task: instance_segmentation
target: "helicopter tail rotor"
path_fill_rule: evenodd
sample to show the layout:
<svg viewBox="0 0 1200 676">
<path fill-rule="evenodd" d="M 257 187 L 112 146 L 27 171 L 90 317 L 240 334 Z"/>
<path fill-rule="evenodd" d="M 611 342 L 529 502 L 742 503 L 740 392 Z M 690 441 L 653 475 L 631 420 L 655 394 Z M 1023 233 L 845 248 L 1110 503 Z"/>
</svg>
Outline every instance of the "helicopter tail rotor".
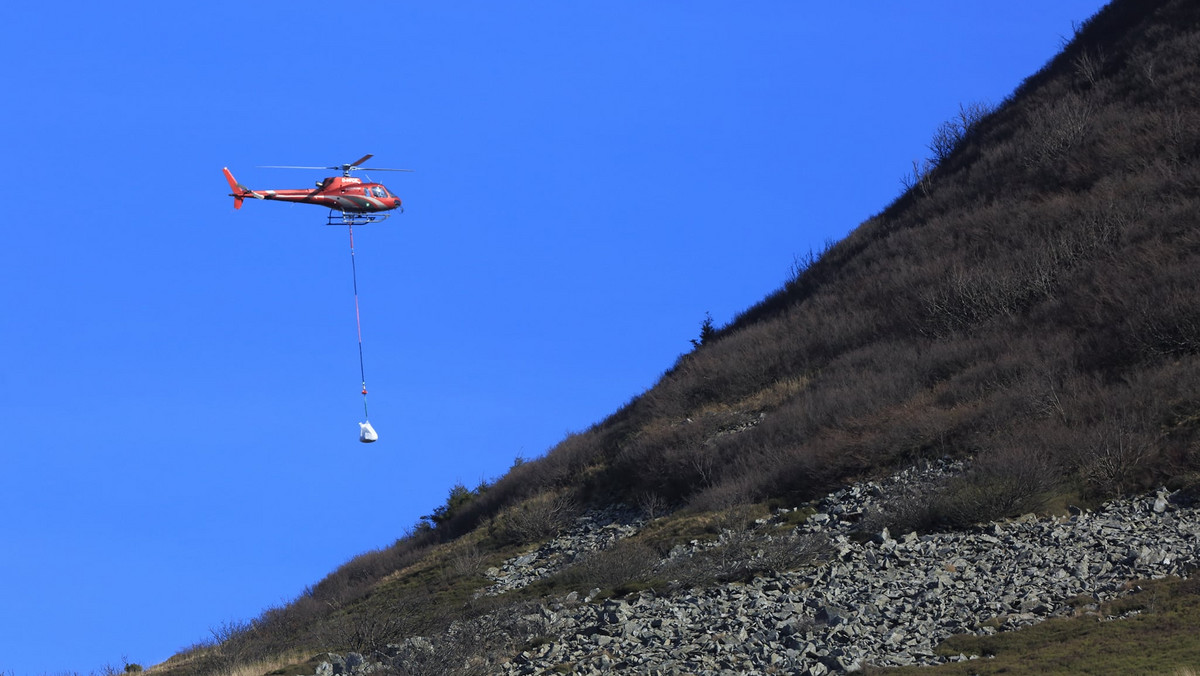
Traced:
<svg viewBox="0 0 1200 676">
<path fill-rule="evenodd" d="M 265 196 L 258 193 L 237 182 L 227 167 L 222 170 L 233 192 L 229 195 L 234 197 L 234 205 L 235 209 L 240 209 L 245 198 L 250 197 L 262 200 L 267 198 Z"/>
</svg>

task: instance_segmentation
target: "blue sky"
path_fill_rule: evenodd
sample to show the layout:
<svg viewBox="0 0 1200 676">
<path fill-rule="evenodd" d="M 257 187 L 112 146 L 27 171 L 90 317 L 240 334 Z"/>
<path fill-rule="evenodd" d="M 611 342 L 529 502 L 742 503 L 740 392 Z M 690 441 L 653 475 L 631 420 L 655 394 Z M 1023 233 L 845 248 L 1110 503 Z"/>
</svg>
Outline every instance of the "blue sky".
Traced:
<svg viewBox="0 0 1200 676">
<path fill-rule="evenodd" d="M 209 629 L 286 601 L 356 554 L 390 545 L 460 482 L 473 486 L 601 419 L 652 384 L 696 338 L 706 311 L 722 325 L 782 284 L 795 257 L 845 234 L 891 201 L 940 122 L 971 101 L 999 102 L 1057 52 L 1073 26 L 1102 7 L 1101 0 L 868 3 L 517 0 L 513 2 L 395 3 L 19 3 L 6 9 L 0 55 L 9 64 L 0 135 L 10 200 L 0 263 L 0 469 L 0 671 L 15 676 L 87 672 L 127 659 L 149 666 L 210 635 Z M 251 202 L 235 213 L 220 169 L 227 165 L 250 188 L 302 188 L 331 173 L 258 169 L 258 165 L 335 165 L 368 154 L 376 166 L 412 168 L 415 173 L 373 175 L 405 200 L 406 214 L 355 231 L 366 368 L 378 444 L 357 443 L 361 404 L 347 232 L 322 225 L 326 212 L 314 206 Z"/>
</svg>

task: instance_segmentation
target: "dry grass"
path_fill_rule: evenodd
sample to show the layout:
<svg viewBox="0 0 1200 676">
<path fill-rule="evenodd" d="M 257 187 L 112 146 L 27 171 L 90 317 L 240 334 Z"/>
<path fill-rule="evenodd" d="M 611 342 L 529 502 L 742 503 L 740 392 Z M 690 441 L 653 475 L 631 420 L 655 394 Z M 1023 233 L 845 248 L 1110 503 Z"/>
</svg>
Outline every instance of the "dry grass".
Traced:
<svg viewBox="0 0 1200 676">
<path fill-rule="evenodd" d="M 290 651 L 276 656 L 244 663 L 226 664 L 221 670 L 222 676 L 264 676 L 271 673 L 280 676 L 292 674 L 313 673 L 313 669 L 289 670 L 289 667 L 306 667 L 314 654 L 301 651 Z M 160 664 L 145 669 L 143 673 L 150 675 L 191 673 L 194 667 L 209 673 L 212 657 L 220 651 L 215 647 L 194 649 L 187 654 L 177 655 Z"/>
<path fill-rule="evenodd" d="M 307 669 L 310 656 L 303 653 L 295 652 L 273 658 L 234 666 L 227 676 L 263 676 L 269 674 L 280 676 L 291 674 L 298 674 L 309 673 Z M 292 670 L 288 667 L 305 667 L 298 670 Z"/>
</svg>

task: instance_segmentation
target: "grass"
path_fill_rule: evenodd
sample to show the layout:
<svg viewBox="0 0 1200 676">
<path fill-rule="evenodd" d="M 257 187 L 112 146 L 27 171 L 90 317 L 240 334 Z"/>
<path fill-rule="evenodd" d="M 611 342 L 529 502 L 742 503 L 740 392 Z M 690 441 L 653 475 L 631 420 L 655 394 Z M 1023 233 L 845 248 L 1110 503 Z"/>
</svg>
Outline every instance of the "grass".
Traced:
<svg viewBox="0 0 1200 676">
<path fill-rule="evenodd" d="M 289 657 L 282 656 L 274 660 L 270 660 L 238 667 L 229 676 L 303 676 L 313 674 L 321 662 L 326 661 L 323 657 L 324 653 L 319 654 L 305 659 L 299 656 Z"/>
<path fill-rule="evenodd" d="M 1016 631 L 985 636 L 963 635 L 952 637 L 939 646 L 937 652 L 942 655 L 980 655 L 979 659 L 935 666 L 869 670 L 873 675 L 914 674 L 928 676 L 1004 674 L 1014 676 L 1026 674 L 1193 674 L 1200 661 L 1200 579 L 1165 578 L 1158 580 L 1143 580 L 1131 585 L 1133 591 L 1125 596 L 1100 605 L 1098 613 L 1081 609 L 1075 617 L 1054 619 Z"/>
<path fill-rule="evenodd" d="M 292 651 L 275 657 L 238 664 L 228 667 L 223 676 L 298 676 L 315 673 L 316 668 L 322 660 L 319 656 L 300 651 Z M 164 663 L 147 668 L 143 673 L 149 676 L 166 671 L 173 673 L 182 673 L 180 668 L 185 666 L 181 661 L 180 656 L 176 656 Z"/>
<path fill-rule="evenodd" d="M 419 618 L 422 622 L 437 623 L 434 612 L 454 608 L 460 608 L 467 604 L 478 590 L 487 586 L 489 582 L 482 574 L 489 567 L 498 565 L 504 560 L 516 555 L 522 549 L 514 546 L 492 549 L 484 547 L 486 541 L 483 533 L 477 531 L 452 542 L 434 547 L 429 554 L 410 566 L 395 572 L 380 581 L 371 596 L 361 601 L 355 612 L 387 613 L 388 609 L 403 605 L 415 598 L 421 598 L 424 602 L 416 604 L 416 608 L 431 613 L 428 617 Z"/>
</svg>

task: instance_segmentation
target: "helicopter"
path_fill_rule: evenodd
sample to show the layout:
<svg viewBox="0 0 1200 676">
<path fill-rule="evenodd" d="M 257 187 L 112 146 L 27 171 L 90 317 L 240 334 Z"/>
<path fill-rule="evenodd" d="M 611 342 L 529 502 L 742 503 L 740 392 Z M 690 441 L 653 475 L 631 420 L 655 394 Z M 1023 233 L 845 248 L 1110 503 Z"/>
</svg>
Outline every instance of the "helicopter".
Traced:
<svg viewBox="0 0 1200 676">
<path fill-rule="evenodd" d="M 307 169 L 316 170 L 342 170 L 342 176 L 328 177 L 321 181 L 317 181 L 315 189 L 252 190 L 237 182 L 228 167 L 223 168 L 223 172 L 232 190 L 230 196 L 234 198 L 234 209 L 240 209 L 245 199 L 274 200 L 324 206 L 330 209 L 327 225 L 361 225 L 385 220 L 392 214 L 382 213 L 398 209 L 402 212 L 401 200 L 380 183 L 366 182 L 350 175 L 354 171 L 413 171 L 408 169 L 372 168 L 360 166 L 374 155 L 368 154 L 353 163 L 324 167 L 270 165 L 259 168 Z"/>
<path fill-rule="evenodd" d="M 252 190 L 237 182 L 227 166 L 222 169 L 231 190 L 235 209 L 240 209 L 244 201 L 249 198 L 321 205 L 330 208 L 327 225 L 347 225 L 349 230 L 352 276 L 354 293 L 355 315 L 358 331 L 358 348 L 365 422 L 359 422 L 361 443 L 370 443 L 378 440 L 378 435 L 369 421 L 366 398 L 367 392 L 363 352 L 362 329 L 360 320 L 353 226 L 386 220 L 394 209 L 403 212 L 400 199 L 381 184 L 352 177 L 351 173 L 358 170 L 377 171 L 412 171 L 408 169 L 372 168 L 360 166 L 374 155 L 368 154 L 354 162 L 330 167 L 286 166 L 264 166 L 260 168 L 273 168 L 327 170 L 341 170 L 342 176 L 329 177 L 317 182 L 315 189 Z"/>
</svg>

